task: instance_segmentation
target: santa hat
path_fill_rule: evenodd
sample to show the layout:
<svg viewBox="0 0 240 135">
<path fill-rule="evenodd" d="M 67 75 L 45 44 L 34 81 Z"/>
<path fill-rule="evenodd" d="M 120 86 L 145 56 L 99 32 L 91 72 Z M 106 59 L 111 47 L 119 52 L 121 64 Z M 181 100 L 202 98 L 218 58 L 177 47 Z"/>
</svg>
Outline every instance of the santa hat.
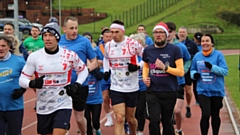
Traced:
<svg viewBox="0 0 240 135">
<path fill-rule="evenodd" d="M 153 31 L 154 31 L 159 28 L 163 29 L 166 33 L 167 37 L 169 35 L 168 28 L 168 27 L 165 23 L 161 22 L 157 24 L 153 29 Z"/>
</svg>

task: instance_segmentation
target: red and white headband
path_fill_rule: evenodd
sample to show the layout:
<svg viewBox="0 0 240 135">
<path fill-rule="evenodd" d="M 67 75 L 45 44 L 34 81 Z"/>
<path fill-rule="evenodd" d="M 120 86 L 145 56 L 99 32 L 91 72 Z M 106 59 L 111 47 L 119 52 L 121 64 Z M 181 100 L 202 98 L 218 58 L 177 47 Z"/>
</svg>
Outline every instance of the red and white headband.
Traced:
<svg viewBox="0 0 240 135">
<path fill-rule="evenodd" d="M 110 29 L 115 28 L 117 28 L 123 31 L 124 33 L 125 29 L 124 26 L 114 23 L 112 25 L 111 23 Z"/>
</svg>

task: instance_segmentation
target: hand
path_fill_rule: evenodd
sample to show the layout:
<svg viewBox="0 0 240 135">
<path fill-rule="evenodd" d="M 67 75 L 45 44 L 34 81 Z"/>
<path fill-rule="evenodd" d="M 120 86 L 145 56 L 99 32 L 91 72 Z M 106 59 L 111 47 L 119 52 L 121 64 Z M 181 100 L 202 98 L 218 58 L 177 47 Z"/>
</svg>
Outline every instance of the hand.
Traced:
<svg viewBox="0 0 240 135">
<path fill-rule="evenodd" d="M 134 72 L 140 69 L 140 66 L 129 63 L 127 63 L 128 65 L 128 71 L 130 72 Z"/>
<path fill-rule="evenodd" d="M 24 88 L 20 88 L 18 89 L 14 89 L 14 91 L 12 95 L 13 100 L 14 99 L 17 99 L 21 97 L 26 91 L 26 89 Z"/>
<path fill-rule="evenodd" d="M 66 89 L 66 92 L 68 96 L 72 96 L 81 88 L 81 84 L 77 82 L 73 83 L 75 84 L 70 84 L 65 86 L 64 88 Z"/>
<path fill-rule="evenodd" d="M 196 73 L 195 72 L 194 77 L 196 80 L 200 78 L 201 74 L 200 76 L 200 73 Z"/>
<path fill-rule="evenodd" d="M 32 88 L 40 88 L 41 89 L 43 85 L 44 81 L 43 78 L 46 76 L 44 75 L 39 78 L 34 79 L 36 80 L 31 80 L 29 84 L 29 87 Z"/>
<path fill-rule="evenodd" d="M 110 73 L 109 72 L 105 72 L 104 75 L 104 77 L 103 77 L 105 81 L 109 81 L 108 80 L 110 77 Z"/>
<path fill-rule="evenodd" d="M 104 76 L 103 72 L 102 72 L 97 68 L 95 69 L 94 70 L 90 72 L 97 80 L 102 80 L 103 76 Z"/>
<path fill-rule="evenodd" d="M 148 86 L 149 88 L 151 81 L 151 80 L 148 76 L 147 78 L 143 78 L 143 81 L 147 88 Z"/>
<path fill-rule="evenodd" d="M 165 70 L 166 65 L 160 60 L 157 58 L 155 62 L 155 64 L 158 69 Z"/>
<path fill-rule="evenodd" d="M 212 64 L 210 62 L 204 61 L 206 67 L 210 69 L 212 68 Z"/>
</svg>

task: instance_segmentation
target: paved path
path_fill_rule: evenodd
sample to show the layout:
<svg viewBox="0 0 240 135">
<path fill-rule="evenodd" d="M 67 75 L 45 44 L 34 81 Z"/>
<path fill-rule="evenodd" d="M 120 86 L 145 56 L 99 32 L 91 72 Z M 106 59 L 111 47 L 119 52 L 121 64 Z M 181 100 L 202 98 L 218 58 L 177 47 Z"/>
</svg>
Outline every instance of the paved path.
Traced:
<svg viewBox="0 0 240 135">
<path fill-rule="evenodd" d="M 33 108 L 35 104 L 35 94 L 32 90 L 28 90 L 24 95 L 25 101 L 24 118 L 23 123 L 22 134 L 25 135 L 37 135 L 36 128 L 36 114 Z M 194 102 L 195 102 L 193 97 L 191 108 L 192 112 L 192 117 L 190 118 L 186 118 L 185 115 L 185 106 L 183 109 L 183 124 L 182 128 L 185 134 L 186 135 L 200 135 L 200 128 L 199 124 L 201 113 L 199 106 L 195 105 Z M 229 115 L 225 103 L 223 107 L 221 110 L 221 117 L 222 123 L 220 129 L 220 135 L 235 135 L 233 127 L 231 123 Z M 105 119 L 103 111 L 102 110 L 101 121 L 101 130 L 103 135 L 114 135 L 114 126 L 110 127 L 104 127 Z M 76 131 L 77 131 L 77 127 L 73 116 L 71 120 L 71 128 L 69 134 L 70 135 L 78 135 Z M 225 54 L 240 54 L 240 50 L 223 50 L 222 52 Z M 234 106 L 232 102 L 230 102 L 231 107 L 233 108 L 233 112 L 235 117 L 238 122 L 239 120 L 237 113 L 238 113 L 234 108 Z M 144 135 L 148 135 L 148 121 L 146 121 L 145 130 Z M 209 134 L 210 135 L 211 133 L 211 128 Z"/>
</svg>

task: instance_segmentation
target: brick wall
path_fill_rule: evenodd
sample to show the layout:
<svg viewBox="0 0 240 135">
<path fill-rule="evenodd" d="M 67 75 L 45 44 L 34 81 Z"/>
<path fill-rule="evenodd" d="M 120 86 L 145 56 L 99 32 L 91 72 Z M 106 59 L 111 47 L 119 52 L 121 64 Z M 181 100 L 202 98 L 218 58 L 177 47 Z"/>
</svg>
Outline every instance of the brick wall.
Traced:
<svg viewBox="0 0 240 135">
<path fill-rule="evenodd" d="M 28 3 L 29 4 L 26 4 L 25 0 L 18 0 L 19 7 L 19 13 L 21 14 L 25 14 L 25 16 L 29 21 L 34 22 L 35 22 L 37 18 L 38 18 L 43 25 L 47 23 L 50 16 L 49 0 L 40 0 L 42 1 L 36 0 L 29 0 Z M 82 24 L 89 23 L 103 19 L 107 17 L 107 14 L 105 13 L 95 13 L 94 8 L 89 8 L 83 9 L 80 7 L 78 7 L 78 8 L 66 10 L 64 8 L 61 12 L 62 23 L 63 25 L 64 18 L 68 16 L 74 16 L 78 18 L 79 20 L 79 24 Z M 52 13 L 54 17 L 59 18 L 59 11 L 57 10 L 52 9 Z M 4 4 L 6 7 L 9 3 L 10 4 L 14 2 L 11 0 L 4 0 L 5 3 Z M 1 0 L 0 5 L 3 5 L 2 1 Z M 2 7 L 3 9 L 3 6 L 0 6 L 0 11 Z M 1 16 L 4 17 L 6 16 Z"/>
</svg>

